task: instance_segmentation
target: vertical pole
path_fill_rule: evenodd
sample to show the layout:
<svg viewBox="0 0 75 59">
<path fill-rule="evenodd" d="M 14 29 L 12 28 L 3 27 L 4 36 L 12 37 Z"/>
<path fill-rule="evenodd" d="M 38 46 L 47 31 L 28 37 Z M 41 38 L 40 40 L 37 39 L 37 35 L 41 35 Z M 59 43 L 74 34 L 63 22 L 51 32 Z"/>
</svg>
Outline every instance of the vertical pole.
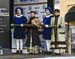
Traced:
<svg viewBox="0 0 75 59">
<path fill-rule="evenodd" d="M 10 27 L 9 29 L 11 29 L 11 23 L 12 25 L 13 20 L 12 22 L 13 18 L 12 19 L 13 15 L 14 11 L 13 13 L 14 7 L 14 0 L 9 0 L 10 2 L 9 7 L 10 5 L 10 21 L 9 19 L 10 25 L 9 23 Z M 12 36 L 11 30 L 10 31 L 10 49 L 12 49 L 12 43 L 11 45 L 12 41 L 12 39 L 11 41 L 12 37 L 11 34 Z"/>
<path fill-rule="evenodd" d="M 67 53 L 69 55 L 71 55 L 71 41 L 69 37 L 69 23 L 65 24 L 67 25 L 67 30 L 66 34 L 67 38 L 66 36 L 66 41 Z"/>
<path fill-rule="evenodd" d="M 53 11 L 54 7 L 54 0 L 47 0 L 47 5 L 49 8 L 50 6 Z"/>
</svg>

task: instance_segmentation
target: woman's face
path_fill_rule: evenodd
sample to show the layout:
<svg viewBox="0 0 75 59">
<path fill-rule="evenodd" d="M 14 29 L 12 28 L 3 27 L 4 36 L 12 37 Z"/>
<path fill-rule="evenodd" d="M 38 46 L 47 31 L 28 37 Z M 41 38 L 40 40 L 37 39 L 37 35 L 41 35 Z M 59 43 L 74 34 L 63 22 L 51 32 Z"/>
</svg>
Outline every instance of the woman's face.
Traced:
<svg viewBox="0 0 75 59">
<path fill-rule="evenodd" d="M 33 17 L 36 15 L 34 13 L 30 13 L 30 16 Z"/>
<path fill-rule="evenodd" d="M 50 15 L 50 12 L 47 8 L 45 12 L 46 12 L 46 15 Z"/>
<path fill-rule="evenodd" d="M 17 15 L 21 15 L 21 10 L 19 9 L 17 9 Z"/>
<path fill-rule="evenodd" d="M 54 15 L 56 16 L 60 15 L 60 12 L 55 12 Z"/>
</svg>

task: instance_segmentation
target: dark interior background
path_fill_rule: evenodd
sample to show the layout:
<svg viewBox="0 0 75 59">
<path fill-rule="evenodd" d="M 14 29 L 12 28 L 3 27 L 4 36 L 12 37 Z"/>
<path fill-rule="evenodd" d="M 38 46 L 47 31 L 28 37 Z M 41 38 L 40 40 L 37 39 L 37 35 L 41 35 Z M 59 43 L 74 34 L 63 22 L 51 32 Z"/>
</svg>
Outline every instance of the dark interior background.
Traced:
<svg viewBox="0 0 75 59">
<path fill-rule="evenodd" d="M 1 23 L 0 24 L 1 25 L 6 25 L 4 26 L 0 26 L 0 28 L 4 28 L 2 30 L 0 29 L 1 32 L 3 30 L 5 32 L 1 33 L 0 34 L 0 46 L 4 48 L 10 48 L 10 35 L 8 34 L 10 34 L 9 30 L 11 29 L 9 29 L 10 27 L 9 23 L 10 24 L 9 16 L 0 16 L 0 19 L 2 19 L 0 22 L 3 22 Z M 9 0 L 0 0 L 0 9 L 5 8 L 7 9 L 5 10 L 1 10 L 2 13 L 9 13 L 10 8 L 9 10 L 10 6 L 9 8 Z"/>
</svg>

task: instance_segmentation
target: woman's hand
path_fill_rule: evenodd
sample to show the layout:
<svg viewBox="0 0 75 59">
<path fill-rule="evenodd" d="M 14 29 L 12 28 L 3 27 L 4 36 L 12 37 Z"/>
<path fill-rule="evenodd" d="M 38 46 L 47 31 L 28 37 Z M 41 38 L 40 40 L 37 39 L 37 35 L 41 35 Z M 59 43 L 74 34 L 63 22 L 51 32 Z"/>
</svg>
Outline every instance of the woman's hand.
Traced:
<svg viewBox="0 0 75 59">
<path fill-rule="evenodd" d="M 32 25 L 36 25 L 38 24 L 34 21 L 36 20 L 33 20 L 31 21 Z"/>
</svg>

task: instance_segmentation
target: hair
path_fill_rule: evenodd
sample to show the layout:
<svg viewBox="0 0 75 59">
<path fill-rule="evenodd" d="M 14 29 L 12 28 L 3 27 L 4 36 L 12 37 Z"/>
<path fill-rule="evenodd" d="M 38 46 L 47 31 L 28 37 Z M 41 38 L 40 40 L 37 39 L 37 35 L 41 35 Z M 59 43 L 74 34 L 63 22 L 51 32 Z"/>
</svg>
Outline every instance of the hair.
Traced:
<svg viewBox="0 0 75 59">
<path fill-rule="evenodd" d="M 59 9 L 55 9 L 54 12 L 55 13 L 56 12 L 60 13 L 60 10 Z"/>
<path fill-rule="evenodd" d="M 21 10 L 21 14 L 23 14 L 23 8 L 19 7 L 18 6 L 15 10 L 15 14 L 17 14 L 17 10 L 20 9 Z"/>
<path fill-rule="evenodd" d="M 36 14 L 36 12 L 34 11 L 30 11 L 30 13 L 32 13 Z"/>
</svg>

